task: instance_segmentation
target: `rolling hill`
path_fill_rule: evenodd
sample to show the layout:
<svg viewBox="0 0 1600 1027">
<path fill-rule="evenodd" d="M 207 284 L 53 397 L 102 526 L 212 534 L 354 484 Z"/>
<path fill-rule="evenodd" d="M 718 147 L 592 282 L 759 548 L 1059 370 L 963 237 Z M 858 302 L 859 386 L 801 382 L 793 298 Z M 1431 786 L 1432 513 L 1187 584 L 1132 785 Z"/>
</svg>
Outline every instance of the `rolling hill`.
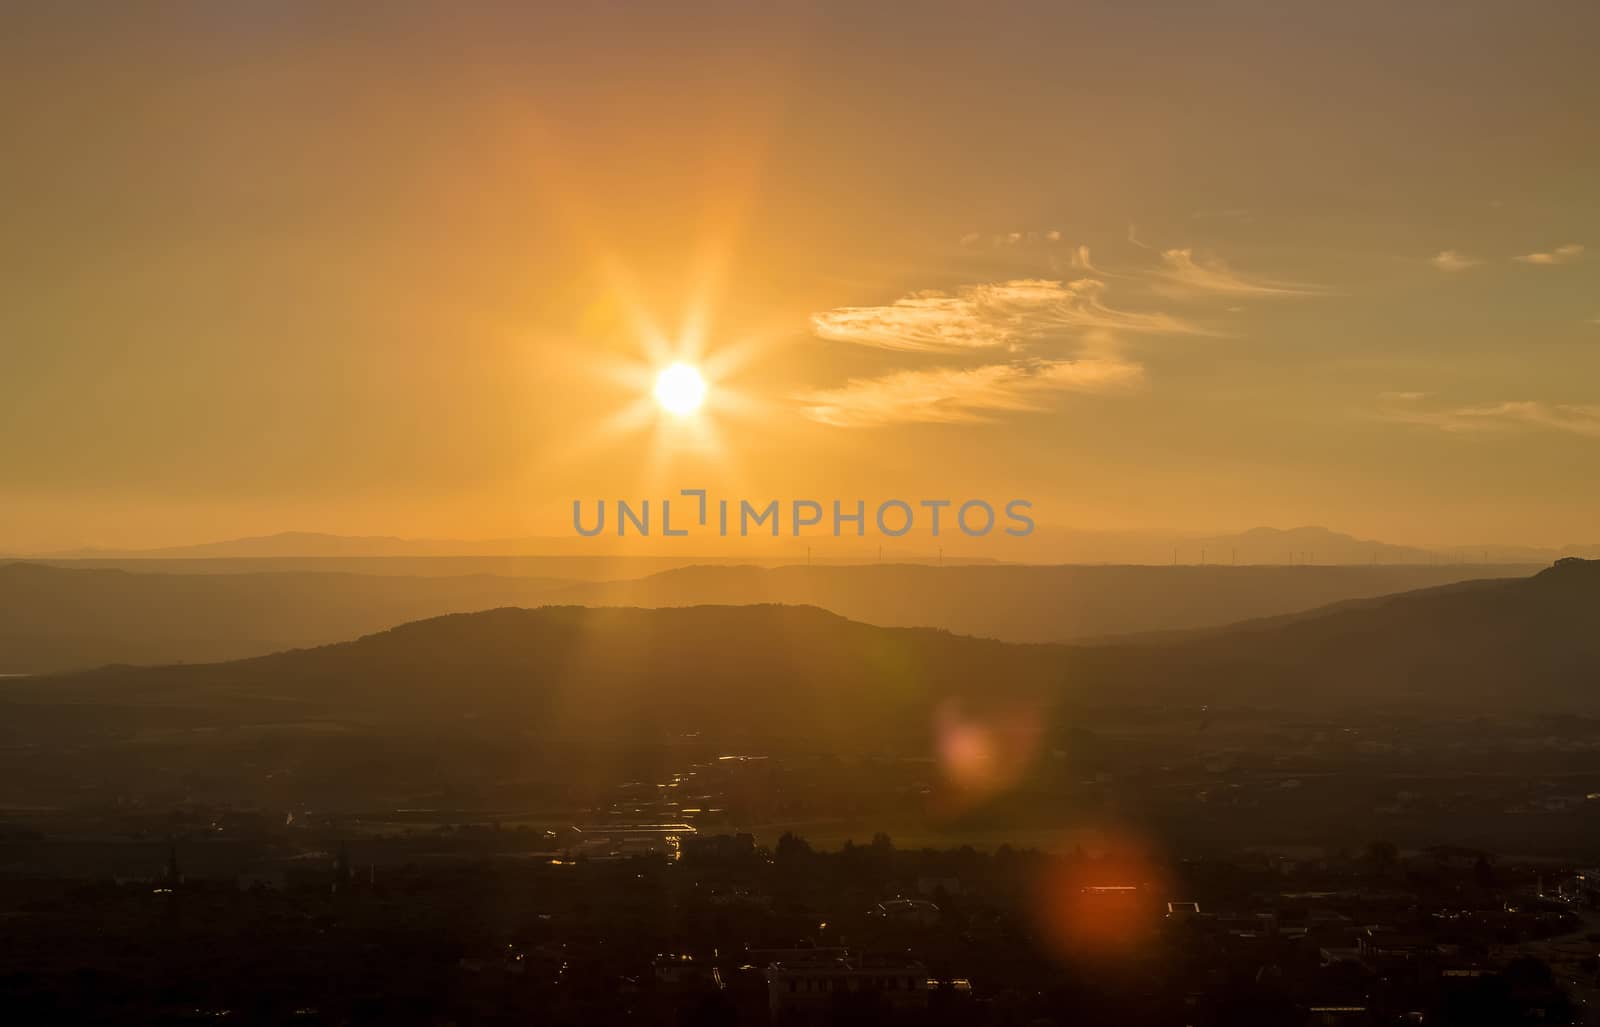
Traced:
<svg viewBox="0 0 1600 1027">
<path fill-rule="evenodd" d="M 80 669 L 111 663 L 153 664 L 220 661 L 342 640 L 407 621 L 456 611 L 542 603 L 563 581 L 476 575 L 452 577 L 377 576 L 335 573 L 181 574 L 131 573 L 119 570 L 66 568 L 16 563 L 0 565 L 0 674 L 18 674 Z"/>
<path fill-rule="evenodd" d="M 1370 600 L 1350 601 L 1308 614 L 1267 619 L 1174 639 L 1080 650 L 1079 685 L 1089 690 L 1118 688 L 1149 698 L 1254 703 L 1286 707 L 1327 707 L 1353 704 L 1402 705 L 1436 709 L 1509 708 L 1591 711 L 1600 707 L 1600 561 L 1566 558 L 1530 578 L 1465 582 Z"/>
<path fill-rule="evenodd" d="M 117 663 L 153 664 L 228 660 L 338 641 L 420 618 L 513 605 L 565 604 L 650 607 L 771 603 L 820 606 L 850 619 L 887 627 L 932 627 L 1013 642 L 1080 642 L 1113 635 L 1208 628 L 1242 620 L 1310 610 L 1330 603 L 1433 586 L 1487 573 L 1518 574 L 1524 568 L 1398 566 L 1290 567 L 922 565 L 908 564 L 756 567 L 708 565 L 675 568 L 631 580 L 577 581 L 521 574 L 396 573 L 390 562 L 410 568 L 417 560 L 369 560 L 377 572 L 281 571 L 176 573 L 32 564 L 0 565 L 0 673 L 43 673 Z M 542 565 L 572 578 L 640 570 L 601 558 Z M 519 562 L 506 571 L 530 570 Z"/>
<path fill-rule="evenodd" d="M 1010 644 L 930 629 L 875 628 L 814 607 L 770 605 L 669 608 L 508 608 L 418 621 L 344 643 L 219 664 L 144 668 L 120 667 L 12 682 L 4 693 L 12 700 L 199 707 L 265 704 L 377 720 L 472 715 L 535 717 L 567 732 L 642 721 L 662 730 L 723 729 L 801 737 L 811 729 L 881 731 L 897 719 L 918 721 L 927 704 L 945 695 L 1117 705 L 1145 702 L 1225 703 L 1304 708 L 1361 703 L 1409 703 L 1462 709 L 1528 702 L 1573 709 L 1593 707 L 1600 675 L 1600 562 L 1568 559 L 1530 578 L 1471 582 L 1335 606 L 1315 614 L 1249 623 L 1170 641 L 1081 646 Z"/>
<path fill-rule="evenodd" d="M 582 795 L 728 752 L 787 753 L 869 773 L 873 758 L 900 756 L 921 767 L 937 750 L 951 717 L 1009 733 L 1007 747 L 1081 753 L 1096 724 L 1160 722 L 1194 733 L 1219 715 L 1231 725 L 1284 723 L 1335 715 L 1408 723 L 1516 714 L 1582 716 L 1600 713 L 1600 562 L 1569 561 L 1527 579 L 1462 583 L 1164 640 L 1089 646 L 1012 644 L 927 629 L 874 627 L 812 607 L 506 608 L 416 621 L 346 642 L 226 663 L 104 669 L 0 681 L 0 800 L 70 803 L 138 794 L 180 804 L 196 794 L 274 803 L 427 804 L 429 796 Z"/>
<path fill-rule="evenodd" d="M 586 605 L 663 606 L 774 603 L 820 606 L 851 619 L 884 626 L 933 626 L 960 633 L 1024 643 L 1068 643 L 1094 641 L 1118 635 L 1215 627 L 1246 620 L 1310 610 L 1345 600 L 1380 596 L 1483 577 L 1519 576 L 1532 570 L 1520 567 L 1418 566 L 1032 566 L 1010 565 L 951 567 L 889 563 L 864 566 L 692 567 L 669 570 L 632 581 L 576 584 L 560 592 L 560 601 Z"/>
<path fill-rule="evenodd" d="M 759 606 L 662 609 L 507 608 L 413 622 L 346 643 L 227 663 L 158 667 L 109 667 L 75 674 L 17 679 L 0 686 L 0 741 L 35 742 L 41 737 L 132 737 L 149 730 L 231 730 L 245 724 L 337 723 L 380 732 L 534 731 L 549 745 L 598 750 L 692 733 L 768 746 L 852 750 L 925 747 L 933 705 L 954 695 L 977 707 L 996 702 L 1040 702 L 1059 693 L 1062 650 L 1008 644 L 925 629 L 887 629 L 856 623 L 814 607 Z"/>
</svg>

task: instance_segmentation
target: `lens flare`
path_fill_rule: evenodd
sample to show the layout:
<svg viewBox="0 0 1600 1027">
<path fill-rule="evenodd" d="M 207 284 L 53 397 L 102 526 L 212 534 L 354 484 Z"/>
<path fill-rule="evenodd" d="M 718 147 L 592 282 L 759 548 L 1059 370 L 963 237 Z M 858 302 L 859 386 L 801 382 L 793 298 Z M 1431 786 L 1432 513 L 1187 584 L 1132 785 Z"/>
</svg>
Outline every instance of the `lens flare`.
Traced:
<svg viewBox="0 0 1600 1027">
<path fill-rule="evenodd" d="M 1143 951 L 1161 924 L 1160 910 L 1166 890 L 1167 874 L 1152 855 L 1149 846 L 1136 837 L 1110 838 L 1100 855 L 1079 854 L 1054 858 L 1039 879 L 1035 909 L 1039 928 L 1055 954 L 1064 959 L 1123 959 Z"/>
<path fill-rule="evenodd" d="M 1009 791 L 1021 782 L 1037 756 L 1043 723 L 1038 710 L 1028 705 L 1004 705 L 996 709 L 978 709 L 951 697 L 936 707 L 933 728 L 935 747 L 946 790 L 943 812 L 957 814 Z"/>
</svg>

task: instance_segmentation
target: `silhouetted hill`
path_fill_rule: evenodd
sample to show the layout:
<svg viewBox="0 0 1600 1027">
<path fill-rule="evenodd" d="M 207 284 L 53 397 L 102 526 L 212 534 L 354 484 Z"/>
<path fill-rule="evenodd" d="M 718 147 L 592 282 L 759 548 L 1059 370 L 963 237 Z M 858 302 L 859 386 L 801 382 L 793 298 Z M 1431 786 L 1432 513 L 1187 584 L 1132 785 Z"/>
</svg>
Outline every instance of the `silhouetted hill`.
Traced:
<svg viewBox="0 0 1600 1027">
<path fill-rule="evenodd" d="M 130 556 L 36 557 L 18 558 L 20 562 L 71 569 L 120 570 L 137 574 L 159 573 L 176 574 L 335 573 L 409 577 L 462 577 L 487 574 L 501 577 L 552 578 L 573 581 L 608 581 L 629 579 L 673 568 L 704 564 L 740 566 L 763 562 L 746 559 L 716 559 L 690 555 L 682 557 L 590 554 L 586 555 L 538 555 L 248 556 Z"/>
<path fill-rule="evenodd" d="M 1135 633 L 1215 627 L 1250 619 L 1306 611 L 1344 600 L 1392 594 L 1474 578 L 1519 575 L 1531 570 L 1519 567 L 1419 566 L 989 566 L 943 567 L 909 564 L 859 566 L 693 567 L 671 570 L 633 581 L 573 585 L 560 593 L 561 599 L 586 605 L 664 606 L 771 602 L 820 606 L 855 620 L 886 626 L 935 626 L 961 633 L 1018 642 L 1079 642 Z"/>
<path fill-rule="evenodd" d="M 208 559 L 310 557 L 314 558 L 461 555 L 476 553 L 506 553 L 519 551 L 520 540 L 495 540 L 473 543 L 451 540 L 407 539 L 391 536 L 347 536 L 316 532 L 287 531 L 270 535 L 238 538 L 207 543 L 140 549 L 82 549 L 44 554 L 56 559 L 107 558 Z"/>
<path fill-rule="evenodd" d="M 729 752 L 786 754 L 851 774 L 877 775 L 869 757 L 900 756 L 909 775 L 936 753 L 953 754 L 981 781 L 985 766 L 1032 765 L 1039 774 L 1072 772 L 1074 754 L 1094 747 L 1098 724 L 1180 724 L 1192 715 L 1195 745 L 1224 748 L 1247 725 L 1344 715 L 1412 723 L 1503 715 L 1595 714 L 1600 665 L 1600 564 L 1572 562 L 1524 580 L 1463 583 L 1160 644 L 1077 646 L 1012 644 L 924 629 L 872 627 L 812 607 L 506 608 L 414 622 L 349 642 L 220 664 L 108 669 L 0 681 L 0 793 L 27 802 L 71 803 L 146 794 L 181 803 L 194 794 L 271 803 L 400 806 L 505 794 L 586 796 Z M 922 799 L 908 792 L 901 805 L 920 810 Z"/>
<path fill-rule="evenodd" d="M 923 730 L 928 705 L 942 695 L 1015 699 L 1024 696 L 1096 704 L 1156 702 L 1243 703 L 1288 707 L 1413 703 L 1459 709 L 1527 702 L 1562 708 L 1593 707 L 1600 666 L 1600 562 L 1568 560 L 1529 579 L 1471 582 L 1332 608 L 1317 615 L 1251 624 L 1166 644 L 1079 646 L 1015 645 L 924 629 L 887 629 L 861 624 L 815 608 L 771 605 L 658 609 L 553 607 L 491 610 L 412 623 L 346 643 L 217 665 L 106 670 L 8 685 L 8 695 L 44 701 L 97 701 L 194 706 L 273 703 L 362 718 L 516 716 L 576 732 L 721 730 L 799 738 L 813 731 L 880 733 L 898 722 Z"/>
<path fill-rule="evenodd" d="M 1125 688 L 1136 694 L 1189 701 L 1255 702 L 1281 706 L 1343 705 L 1348 703 L 1429 704 L 1444 708 L 1518 705 L 1567 709 L 1600 707 L 1600 562 L 1569 558 L 1529 578 L 1467 582 L 1371 600 L 1350 602 L 1311 614 L 1243 624 L 1161 644 L 1116 645 L 1084 651 L 1081 683 L 1090 688 Z"/>
<path fill-rule="evenodd" d="M 344 718 L 367 722 L 522 724 L 561 739 L 604 747 L 619 739 L 704 731 L 767 742 L 882 744 L 926 735 L 930 705 L 945 695 L 965 695 L 981 703 L 1005 696 L 1053 696 L 1060 675 L 1060 652 L 924 630 L 875 628 L 811 607 L 757 606 L 651 610 L 556 607 L 493 610 L 414 622 L 347 643 L 222 664 L 148 668 L 111 667 L 80 674 L 13 682 L 5 695 L 42 702 L 209 711 L 201 720 Z"/>
<path fill-rule="evenodd" d="M 0 566 L 0 674 L 84 669 L 110 662 L 151 664 L 226 660 L 342 640 L 423 617 L 512 605 L 555 603 L 626 606 L 744 605 L 758 603 L 821 606 L 853 620 L 884 626 L 925 626 L 1016 642 L 1072 642 L 1120 634 L 1213 627 L 1240 620 L 1303 611 L 1345 599 L 1393 593 L 1457 580 L 1479 569 L 1466 567 L 933 566 L 909 564 L 838 566 L 691 566 L 618 582 L 563 582 L 540 576 L 401 574 L 374 575 L 324 572 L 175 573 L 14 564 Z M 499 560 L 511 572 L 543 569 L 577 577 L 657 569 L 660 565 L 597 558 Z M 398 559 L 359 561 L 364 566 L 426 562 Z"/>
<path fill-rule="evenodd" d="M 1206 537 L 1194 540 L 1191 545 L 1205 546 L 1210 560 L 1220 563 L 1236 560 L 1241 563 L 1292 564 L 1426 563 L 1436 558 L 1436 553 L 1425 548 L 1391 544 L 1356 537 L 1319 526 L 1303 526 L 1290 529 L 1258 527 L 1239 533 Z"/>
<path fill-rule="evenodd" d="M 453 577 L 380 577 L 333 573 L 282 573 L 211 575 L 135 574 L 117 570 L 72 569 L 17 563 L 0 565 L 0 673 L 34 673 L 92 667 L 107 663 L 158 663 L 219 661 L 264 654 L 278 650 L 343 640 L 401 622 L 442 613 L 543 601 L 561 583 L 550 579 L 497 577 L 485 575 Z"/>
<path fill-rule="evenodd" d="M 591 539 L 573 534 L 486 539 L 438 539 L 385 536 L 349 536 L 315 532 L 290 531 L 267 535 L 155 548 L 86 548 L 38 553 L 6 554 L 24 559 L 122 564 L 131 561 L 294 561 L 317 560 L 359 561 L 382 560 L 609 560 L 634 562 L 655 568 L 693 563 L 792 562 L 806 559 L 806 550 L 789 536 L 756 536 L 739 539 L 737 556 L 706 556 L 715 543 L 704 539 L 602 535 Z M 819 558 L 845 562 L 876 560 L 876 545 L 861 540 L 821 538 L 815 539 Z M 950 555 L 950 563 L 992 562 L 1001 555 L 984 546 L 985 551 Z M 937 544 L 900 550 L 908 558 L 938 559 Z M 1035 548 L 1030 554 L 1037 559 L 1044 551 Z"/>
</svg>

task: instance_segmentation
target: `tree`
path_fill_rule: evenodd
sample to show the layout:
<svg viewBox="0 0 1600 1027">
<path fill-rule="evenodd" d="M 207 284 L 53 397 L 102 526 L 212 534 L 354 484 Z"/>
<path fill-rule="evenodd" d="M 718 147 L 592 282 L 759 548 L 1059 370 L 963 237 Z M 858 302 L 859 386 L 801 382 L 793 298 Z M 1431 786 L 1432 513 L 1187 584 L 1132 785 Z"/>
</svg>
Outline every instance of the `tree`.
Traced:
<svg viewBox="0 0 1600 1027">
<path fill-rule="evenodd" d="M 791 832 L 785 832 L 778 840 L 775 851 L 775 860 L 780 863 L 793 863 L 810 857 L 814 854 L 812 848 L 804 838 Z"/>
</svg>

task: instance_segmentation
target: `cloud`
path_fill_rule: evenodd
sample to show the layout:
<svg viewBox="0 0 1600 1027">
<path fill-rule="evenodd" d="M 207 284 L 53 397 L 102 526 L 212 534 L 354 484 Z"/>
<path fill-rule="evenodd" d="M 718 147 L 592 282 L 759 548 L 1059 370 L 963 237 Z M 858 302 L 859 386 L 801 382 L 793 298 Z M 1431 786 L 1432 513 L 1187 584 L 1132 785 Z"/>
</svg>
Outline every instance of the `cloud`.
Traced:
<svg viewBox="0 0 1600 1027">
<path fill-rule="evenodd" d="M 1069 259 L 1070 265 L 1073 269 L 1103 276 L 1105 273 L 1096 268 L 1092 261 L 1089 247 L 1085 245 L 1078 245 L 1073 251 Z"/>
<path fill-rule="evenodd" d="M 1308 286 L 1250 278 L 1233 272 L 1220 262 L 1197 263 L 1189 250 L 1166 250 L 1161 267 L 1110 275 L 1093 265 L 1088 247 L 1075 246 L 1066 257 L 1078 279 L 1023 278 L 912 293 L 883 305 L 840 307 L 811 315 L 817 338 L 900 353 L 971 356 L 969 366 L 907 367 L 794 396 L 807 418 L 839 427 L 866 427 L 897 423 L 986 421 L 1004 413 L 1041 410 L 1066 392 L 1125 392 L 1144 383 L 1144 366 L 1119 354 L 1124 335 L 1200 335 L 1212 333 L 1187 319 L 1158 310 L 1130 310 L 1108 304 L 1106 278 L 1136 281 L 1135 291 L 1215 295 L 1229 297 L 1295 295 L 1316 291 Z M 996 246 L 1017 245 L 1019 237 L 1016 233 L 991 237 Z M 1052 229 L 1042 237 L 1056 243 L 1060 234 Z"/>
<path fill-rule="evenodd" d="M 1546 430 L 1592 438 L 1600 438 L 1600 405 L 1584 404 L 1555 404 L 1531 400 L 1518 400 L 1449 408 L 1423 409 L 1408 404 L 1398 407 L 1389 407 L 1379 412 L 1379 418 L 1395 422 L 1421 425 L 1452 433 L 1482 433 L 1524 429 Z M 1427 394 L 1385 393 L 1380 398 L 1391 400 L 1422 397 Z"/>
<path fill-rule="evenodd" d="M 1481 260 L 1474 258 L 1468 257 L 1455 250 L 1443 250 L 1428 261 L 1436 268 L 1445 272 L 1460 272 L 1482 264 Z"/>
<path fill-rule="evenodd" d="M 852 379 L 840 387 L 797 395 L 806 416 L 823 423 L 841 427 L 875 427 L 899 423 L 972 423 L 992 420 L 997 413 L 1038 411 L 1046 408 L 1053 396 L 1062 393 L 1126 392 L 1136 388 L 1143 382 L 1143 368 L 1136 363 L 1107 355 L 1075 359 L 993 364 L 972 368 L 939 368 L 901 371 L 875 378 Z"/>
<path fill-rule="evenodd" d="M 1550 404 L 1538 401 L 1508 401 L 1485 406 L 1464 408 L 1456 412 L 1458 416 L 1470 420 L 1482 420 L 1511 425 L 1524 425 L 1600 439 L 1600 405 L 1586 404 Z"/>
<path fill-rule="evenodd" d="M 1107 286 L 1097 279 L 1085 278 L 1069 282 L 1040 279 L 1022 279 L 966 286 L 953 293 L 930 291 L 915 293 L 883 306 L 837 308 L 812 315 L 814 331 L 821 338 L 892 350 L 915 352 L 953 352 L 1002 348 L 1017 349 L 1034 342 L 1082 331 L 1109 330 L 1150 333 L 1200 334 L 1200 328 L 1168 314 L 1131 312 L 1112 308 L 1102 300 Z"/>
<path fill-rule="evenodd" d="M 1162 250 L 1162 268 L 1150 273 L 1162 284 L 1157 289 L 1171 295 L 1277 296 L 1300 296 L 1317 294 L 1323 290 L 1314 286 L 1249 277 L 1233 271 L 1219 259 L 1197 261 L 1190 248 Z"/>
<path fill-rule="evenodd" d="M 1570 243 L 1558 247 L 1548 252 L 1536 252 L 1515 256 L 1511 259 L 1519 262 L 1536 265 L 1558 265 L 1571 263 L 1581 258 L 1586 250 L 1582 244 Z"/>
<path fill-rule="evenodd" d="M 1059 243 L 1062 239 L 1062 232 L 1058 229 L 1043 230 L 1011 231 L 996 233 L 986 236 L 976 231 L 967 232 L 960 237 L 959 244 L 964 247 L 973 247 L 987 239 L 991 248 L 1012 248 L 1037 245 L 1041 243 Z"/>
</svg>

